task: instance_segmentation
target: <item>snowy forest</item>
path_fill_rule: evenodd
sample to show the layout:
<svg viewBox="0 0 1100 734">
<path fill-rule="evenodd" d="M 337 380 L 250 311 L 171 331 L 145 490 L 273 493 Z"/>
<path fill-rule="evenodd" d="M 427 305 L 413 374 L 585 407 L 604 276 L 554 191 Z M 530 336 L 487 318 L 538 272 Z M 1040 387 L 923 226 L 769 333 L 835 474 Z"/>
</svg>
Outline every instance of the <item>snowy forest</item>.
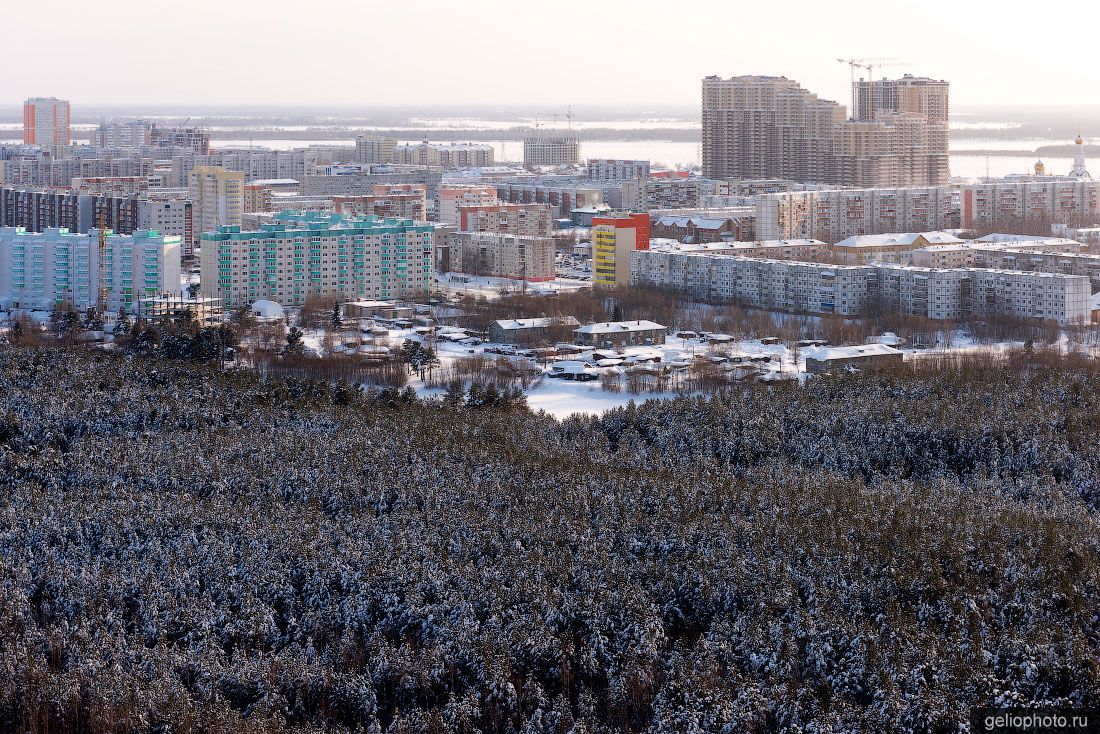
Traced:
<svg viewBox="0 0 1100 734">
<path fill-rule="evenodd" d="M 794 383 L 749 385 L 711 398 L 680 397 L 562 421 L 528 411 L 521 400 L 471 399 L 460 391 L 430 401 L 399 391 L 220 370 L 213 366 L 79 350 L 0 347 L 0 730 L 14 732 L 493 732 L 525 734 L 620 732 L 964 732 L 970 707 L 994 705 L 1100 705 L 1100 371 L 1083 363 L 960 364 L 922 372 L 861 373 Z"/>
</svg>

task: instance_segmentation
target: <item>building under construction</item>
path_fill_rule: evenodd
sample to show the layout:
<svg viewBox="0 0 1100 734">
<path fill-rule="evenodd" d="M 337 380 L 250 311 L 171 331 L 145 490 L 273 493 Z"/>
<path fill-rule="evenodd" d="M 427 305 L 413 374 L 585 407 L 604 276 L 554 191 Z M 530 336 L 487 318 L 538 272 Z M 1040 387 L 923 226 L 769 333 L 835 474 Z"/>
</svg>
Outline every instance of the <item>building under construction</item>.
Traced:
<svg viewBox="0 0 1100 734">
<path fill-rule="evenodd" d="M 943 81 L 907 76 L 902 79 L 852 83 L 857 114 L 848 120 L 844 106 L 821 98 L 786 77 L 744 76 L 725 79 L 713 75 L 702 79 L 702 139 L 704 176 L 719 179 L 782 179 L 866 188 L 945 185 L 949 180 L 947 120 L 949 84 Z"/>
</svg>

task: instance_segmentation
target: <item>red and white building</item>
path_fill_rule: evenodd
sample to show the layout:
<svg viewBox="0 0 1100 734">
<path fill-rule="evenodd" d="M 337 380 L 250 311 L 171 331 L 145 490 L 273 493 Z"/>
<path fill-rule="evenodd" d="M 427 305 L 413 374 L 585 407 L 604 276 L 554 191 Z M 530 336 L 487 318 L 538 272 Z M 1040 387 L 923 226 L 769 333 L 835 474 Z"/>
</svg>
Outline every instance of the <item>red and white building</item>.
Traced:
<svg viewBox="0 0 1100 734">
<path fill-rule="evenodd" d="M 24 101 L 23 116 L 23 143 L 29 145 L 71 145 L 70 106 L 69 101 L 51 97 L 49 98 L 31 98 Z"/>
</svg>

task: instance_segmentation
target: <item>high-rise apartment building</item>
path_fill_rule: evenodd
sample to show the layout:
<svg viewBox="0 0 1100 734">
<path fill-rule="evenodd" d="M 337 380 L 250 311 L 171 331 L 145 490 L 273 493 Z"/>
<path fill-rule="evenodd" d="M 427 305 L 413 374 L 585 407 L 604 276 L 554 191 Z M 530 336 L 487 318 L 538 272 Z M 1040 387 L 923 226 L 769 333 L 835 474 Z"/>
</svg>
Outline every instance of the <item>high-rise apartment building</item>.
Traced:
<svg viewBox="0 0 1100 734">
<path fill-rule="evenodd" d="M 427 217 L 427 203 L 426 186 L 422 184 L 376 184 L 373 189 L 374 193 L 366 195 L 338 196 L 332 198 L 335 212 L 347 215 L 371 215 L 386 218 L 404 218 L 419 221 L 425 221 Z"/>
<path fill-rule="evenodd" d="M 1088 323 L 1090 285 L 1088 276 L 1056 273 L 977 268 L 929 268 L 895 264 L 844 265 L 740 256 L 707 250 L 660 247 L 634 253 L 631 258 L 631 283 L 667 288 L 699 300 L 740 303 L 747 306 L 785 312 L 832 314 L 857 317 L 882 312 L 936 319 L 999 316 L 1055 320 L 1059 323 Z"/>
<path fill-rule="evenodd" d="M 430 166 L 456 169 L 461 168 L 493 166 L 495 158 L 493 146 L 486 144 L 448 144 L 423 142 L 398 145 L 392 150 L 392 162 L 396 164 Z"/>
<path fill-rule="evenodd" d="M 52 228 L 40 233 L 29 232 L 22 228 L 1 227 L 0 232 L 0 304 L 10 308 L 45 310 L 65 301 L 81 311 L 97 303 L 101 270 L 107 287 L 107 310 L 116 311 L 121 307 L 134 314 L 139 299 L 180 291 L 180 238 L 151 231 L 138 231 L 131 235 L 109 234 L 106 239 L 106 260 L 100 261 L 97 230 L 82 235 L 64 229 Z"/>
<path fill-rule="evenodd" d="M 950 187 L 938 186 L 913 188 L 884 188 L 796 191 L 758 195 L 755 199 L 756 235 L 765 240 L 812 238 L 834 243 L 852 236 L 900 232 L 922 232 L 960 227 L 960 207 L 958 190 Z"/>
<path fill-rule="evenodd" d="M 101 122 L 95 133 L 93 140 L 95 145 L 102 148 L 139 148 L 143 146 L 152 144 L 152 132 L 155 126 L 149 121 L 141 119 L 134 120 Z"/>
<path fill-rule="evenodd" d="M 551 166 L 576 165 L 580 159 L 580 146 L 578 134 L 574 130 L 537 129 L 523 139 L 523 165 L 528 166 Z"/>
<path fill-rule="evenodd" d="M 906 75 L 899 79 L 859 80 L 853 84 L 853 97 L 855 104 L 852 123 L 865 123 L 880 122 L 894 129 L 894 140 L 886 147 L 875 152 L 881 155 L 894 155 L 897 161 L 896 186 L 945 185 L 950 177 L 948 143 L 949 85 L 947 81 Z M 851 185 L 876 185 L 855 181 Z"/>
<path fill-rule="evenodd" d="M 1073 226 L 1091 226 L 1100 221 L 1100 181 L 1063 179 L 1051 181 L 1005 181 L 970 184 L 962 186 L 962 226 L 968 228 L 982 228 L 1005 231 L 1024 224 L 1034 225 L 1063 224 Z"/>
<path fill-rule="evenodd" d="M 604 159 L 587 159 L 587 170 L 588 178 L 595 180 L 606 180 L 613 181 L 649 178 L 651 168 L 650 161 L 646 160 Z"/>
<path fill-rule="evenodd" d="M 359 163 L 370 164 L 388 164 L 394 162 L 394 152 L 398 143 L 397 139 L 391 139 L 374 136 L 358 135 L 355 141 L 356 159 Z"/>
<path fill-rule="evenodd" d="M 857 95 L 857 103 L 868 107 L 867 114 L 846 121 L 844 108 L 834 102 L 821 99 L 787 78 L 751 76 L 729 78 L 704 77 L 702 91 L 703 175 L 713 178 L 762 179 L 786 178 L 798 181 L 830 183 L 843 186 L 882 187 L 944 185 L 950 179 L 947 141 L 948 83 L 914 77 L 863 84 L 873 91 Z"/>
<path fill-rule="evenodd" d="M 164 235 L 179 237 L 181 244 L 191 242 L 193 237 L 192 203 L 184 198 L 158 194 L 149 194 L 138 200 L 138 230 L 152 230 Z"/>
<path fill-rule="evenodd" d="M 723 79 L 717 76 L 708 76 L 702 80 L 702 129 L 703 173 L 705 177 L 748 179 L 789 178 L 801 181 L 826 181 L 833 142 L 833 127 L 845 119 L 845 109 L 835 102 L 819 98 L 785 77 L 745 76 Z"/>
<path fill-rule="evenodd" d="M 23 143 L 29 145 L 71 145 L 70 110 L 70 102 L 53 97 L 45 98 L 26 99 L 23 110 Z"/>
<path fill-rule="evenodd" d="M 853 83 L 853 95 L 855 109 L 851 112 L 854 120 L 870 121 L 877 119 L 881 114 L 902 112 L 923 115 L 930 122 L 947 123 L 949 116 L 949 82 L 942 80 L 936 80 L 925 77 L 915 77 L 908 74 L 897 80 L 884 79 L 871 81 L 861 79 Z"/>
<path fill-rule="evenodd" d="M 244 208 L 244 173 L 213 166 L 200 166 L 191 170 L 188 179 L 189 197 L 192 203 L 193 229 L 193 239 L 189 246 L 185 246 L 184 256 L 193 254 L 193 246 L 198 244 L 202 233 L 215 231 L 222 226 L 240 226 Z"/>
<path fill-rule="evenodd" d="M 489 232 L 458 232 L 451 236 L 449 265 L 452 271 L 479 276 L 496 277 L 529 282 L 543 282 L 555 279 L 554 246 L 552 239 L 545 237 L 529 237 Z"/>
<path fill-rule="evenodd" d="M 437 219 L 441 222 L 451 224 L 459 224 L 459 208 L 466 206 L 478 206 L 493 205 L 498 203 L 497 190 L 494 186 L 487 185 L 483 186 L 448 186 L 439 188 Z"/>
<path fill-rule="evenodd" d="M 603 189 L 593 181 L 541 181 L 531 182 L 522 181 L 496 183 L 497 194 L 502 201 L 513 203 L 544 203 L 549 204 L 557 217 L 570 217 L 572 210 L 590 207 L 602 207 L 605 202 Z"/>
<path fill-rule="evenodd" d="M 552 237 L 553 219 L 549 204 L 504 204 L 465 206 L 459 207 L 459 231 L 470 231 L 491 232 L 501 234 L 512 234 L 524 237 Z"/>
<path fill-rule="evenodd" d="M 179 147 L 186 148 L 196 154 L 203 155 L 210 155 L 210 135 L 205 130 L 195 127 L 171 126 L 159 126 L 154 123 L 150 132 L 150 144 L 168 147 Z"/>
<path fill-rule="evenodd" d="M 593 284 L 599 286 L 629 285 L 632 253 L 639 250 L 648 250 L 650 243 L 650 219 L 648 213 L 638 213 L 597 217 L 593 217 L 592 224 L 593 265 Z"/>
<path fill-rule="evenodd" d="M 203 233 L 199 257 L 201 290 L 206 297 L 221 298 L 227 307 L 249 304 L 264 298 L 286 305 L 301 305 L 309 295 L 340 299 L 421 297 L 431 289 L 433 257 L 433 225 L 405 219 L 384 219 L 376 217 L 355 217 L 319 212 L 284 211 L 274 216 L 274 222 L 262 225 L 260 230 L 243 232 L 239 226 L 221 226 L 216 231 Z"/>
</svg>

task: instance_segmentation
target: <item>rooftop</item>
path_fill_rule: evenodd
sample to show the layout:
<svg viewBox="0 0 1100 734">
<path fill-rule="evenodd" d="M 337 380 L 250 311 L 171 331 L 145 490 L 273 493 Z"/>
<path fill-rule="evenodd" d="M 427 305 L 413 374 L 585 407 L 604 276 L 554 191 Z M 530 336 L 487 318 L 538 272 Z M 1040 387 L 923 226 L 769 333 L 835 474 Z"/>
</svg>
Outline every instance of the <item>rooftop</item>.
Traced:
<svg viewBox="0 0 1100 734">
<path fill-rule="evenodd" d="M 587 324 L 576 329 L 575 333 L 592 334 L 602 334 L 643 331 L 660 330 L 666 330 L 665 326 L 646 320 L 636 320 L 634 321 L 612 322 L 606 322 Z"/>
<path fill-rule="evenodd" d="M 912 245 L 917 239 L 922 238 L 930 244 L 958 244 L 964 242 L 961 239 L 945 232 L 934 231 L 919 233 L 895 233 L 872 235 L 859 235 L 851 237 L 836 243 L 835 247 L 872 247 L 898 245 Z"/>
<path fill-rule="evenodd" d="M 902 355 L 901 351 L 887 344 L 874 343 L 862 345 L 843 347 L 808 347 L 801 350 L 802 354 L 808 358 L 822 361 L 840 359 L 849 359 L 858 357 L 892 355 Z"/>
<path fill-rule="evenodd" d="M 575 325 L 579 323 L 573 316 L 566 316 L 564 317 L 547 317 L 519 319 L 507 319 L 497 320 L 494 325 L 504 330 L 520 330 L 530 328 L 540 328 L 547 327 L 555 323 L 567 325 Z"/>
</svg>

